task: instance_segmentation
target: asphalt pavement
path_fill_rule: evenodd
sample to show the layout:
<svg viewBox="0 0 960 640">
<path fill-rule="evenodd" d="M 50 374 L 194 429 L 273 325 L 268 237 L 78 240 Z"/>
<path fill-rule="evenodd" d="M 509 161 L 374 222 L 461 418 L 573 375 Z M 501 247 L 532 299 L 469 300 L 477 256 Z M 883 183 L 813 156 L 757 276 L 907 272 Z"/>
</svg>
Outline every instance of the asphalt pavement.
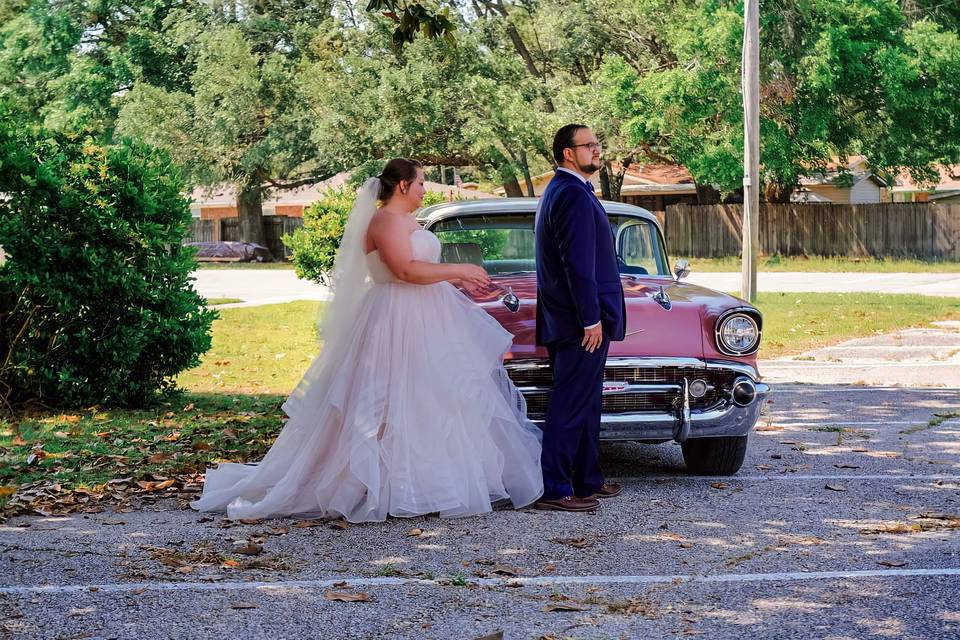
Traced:
<svg viewBox="0 0 960 640">
<path fill-rule="evenodd" d="M 453 520 L 424 517 L 342 527 L 323 522 L 304 527 L 289 519 L 244 523 L 192 512 L 176 500 L 144 505 L 138 510 L 55 517 L 17 517 L 0 526 L 0 637 L 49 638 L 689 638 L 960 638 L 960 361 L 960 325 L 947 324 L 860 340 L 760 365 L 775 390 L 750 441 L 745 465 L 735 477 L 713 478 L 686 475 L 678 445 L 615 444 L 602 448 L 606 475 L 624 484 L 625 492 L 590 515 L 501 509 L 487 515 Z M 263 550 L 251 557 L 232 552 L 237 540 L 258 541 Z"/>
</svg>

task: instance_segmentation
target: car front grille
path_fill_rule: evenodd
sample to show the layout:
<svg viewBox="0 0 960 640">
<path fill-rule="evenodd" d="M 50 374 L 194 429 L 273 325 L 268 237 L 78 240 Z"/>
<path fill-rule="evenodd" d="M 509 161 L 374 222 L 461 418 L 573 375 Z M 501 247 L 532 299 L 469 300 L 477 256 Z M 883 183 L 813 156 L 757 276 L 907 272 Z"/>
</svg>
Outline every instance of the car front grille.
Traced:
<svg viewBox="0 0 960 640">
<path fill-rule="evenodd" d="M 604 380 L 611 382 L 624 382 L 636 385 L 654 385 L 673 384 L 682 385 L 685 379 L 689 382 L 699 379 L 707 382 L 711 387 L 703 398 L 691 399 L 691 410 L 708 410 L 724 398 L 724 390 L 730 390 L 738 374 L 733 371 L 692 366 L 627 367 L 612 365 L 605 369 Z M 602 411 L 608 414 L 649 412 L 653 413 L 676 412 L 682 403 L 682 391 L 658 391 L 653 392 L 604 394 Z M 536 418 L 545 415 L 553 382 L 550 367 L 511 367 L 508 362 L 507 369 L 512 380 L 517 387 L 529 389 L 524 391 L 529 417 Z"/>
</svg>

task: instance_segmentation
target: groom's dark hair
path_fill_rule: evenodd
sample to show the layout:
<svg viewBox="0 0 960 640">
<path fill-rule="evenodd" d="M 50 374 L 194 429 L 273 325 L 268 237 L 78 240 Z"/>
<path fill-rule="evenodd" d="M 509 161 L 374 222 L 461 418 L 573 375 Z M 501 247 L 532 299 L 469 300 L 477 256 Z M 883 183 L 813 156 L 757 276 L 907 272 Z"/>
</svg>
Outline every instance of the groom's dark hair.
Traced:
<svg viewBox="0 0 960 640">
<path fill-rule="evenodd" d="M 586 124 L 567 124 L 559 129 L 556 133 L 554 137 L 552 150 L 555 162 L 559 165 L 564 161 L 563 150 L 571 147 L 574 143 L 574 138 L 578 130 L 589 128 Z"/>
</svg>

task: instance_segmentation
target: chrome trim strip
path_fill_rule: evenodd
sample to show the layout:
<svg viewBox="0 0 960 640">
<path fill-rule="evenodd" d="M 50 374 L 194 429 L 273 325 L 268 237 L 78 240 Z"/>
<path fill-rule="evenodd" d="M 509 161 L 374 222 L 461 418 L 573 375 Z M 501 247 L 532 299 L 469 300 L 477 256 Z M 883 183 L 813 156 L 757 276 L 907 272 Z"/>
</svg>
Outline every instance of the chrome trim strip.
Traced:
<svg viewBox="0 0 960 640">
<path fill-rule="evenodd" d="M 540 198 L 490 198 L 488 199 L 442 203 L 423 208 L 416 214 L 416 218 L 428 228 L 439 221 L 458 216 L 501 215 L 534 214 Z M 654 224 L 662 236 L 662 230 L 656 216 L 644 208 L 619 202 L 600 201 L 607 214 L 631 216 L 645 220 Z"/>
<path fill-rule="evenodd" d="M 761 378 L 756 368 L 751 365 L 726 361 L 716 360 L 706 360 L 706 368 L 713 370 L 730 370 L 750 376 L 755 383 Z"/>
<path fill-rule="evenodd" d="M 679 357 L 674 358 L 666 357 L 613 357 L 608 359 L 605 368 L 645 368 L 676 367 L 709 368 L 704 359 Z M 508 360 L 504 362 L 505 369 L 518 371 L 548 369 L 550 364 L 544 359 L 528 359 L 524 360 Z"/>
<path fill-rule="evenodd" d="M 625 389 L 621 390 L 603 390 L 603 396 L 633 394 L 639 395 L 651 393 L 660 393 L 681 391 L 682 387 L 678 384 L 645 384 L 623 383 L 627 385 Z"/>
<path fill-rule="evenodd" d="M 709 370 L 725 369 L 748 375 L 755 381 L 759 380 L 760 376 L 756 368 L 750 364 L 713 359 L 707 360 L 680 357 L 674 358 L 650 357 L 614 357 L 607 360 L 606 368 L 636 368 L 681 367 L 702 368 Z M 523 371 L 549 369 L 549 362 L 544 359 L 525 359 L 523 360 L 507 360 L 504 364 L 506 369 L 514 371 Z"/>
<path fill-rule="evenodd" d="M 679 392 L 682 388 L 680 384 L 654 384 L 632 383 L 624 383 L 627 388 L 614 390 L 603 390 L 603 395 L 620 395 L 633 394 L 640 395 L 654 393 Z M 552 387 L 536 386 L 516 387 L 522 394 L 535 393 L 552 393 Z"/>
</svg>

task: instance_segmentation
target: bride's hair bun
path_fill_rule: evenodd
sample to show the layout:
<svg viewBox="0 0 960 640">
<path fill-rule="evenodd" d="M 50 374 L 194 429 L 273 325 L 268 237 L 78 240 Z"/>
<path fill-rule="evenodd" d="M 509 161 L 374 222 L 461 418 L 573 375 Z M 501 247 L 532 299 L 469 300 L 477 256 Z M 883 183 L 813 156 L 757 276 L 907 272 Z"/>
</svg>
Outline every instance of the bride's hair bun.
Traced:
<svg viewBox="0 0 960 640">
<path fill-rule="evenodd" d="M 381 183 L 379 198 L 382 201 L 390 200 L 401 181 L 411 182 L 416 178 L 418 169 L 422 168 L 422 164 L 417 161 L 404 158 L 395 158 L 386 163 L 381 173 L 378 177 Z"/>
</svg>

